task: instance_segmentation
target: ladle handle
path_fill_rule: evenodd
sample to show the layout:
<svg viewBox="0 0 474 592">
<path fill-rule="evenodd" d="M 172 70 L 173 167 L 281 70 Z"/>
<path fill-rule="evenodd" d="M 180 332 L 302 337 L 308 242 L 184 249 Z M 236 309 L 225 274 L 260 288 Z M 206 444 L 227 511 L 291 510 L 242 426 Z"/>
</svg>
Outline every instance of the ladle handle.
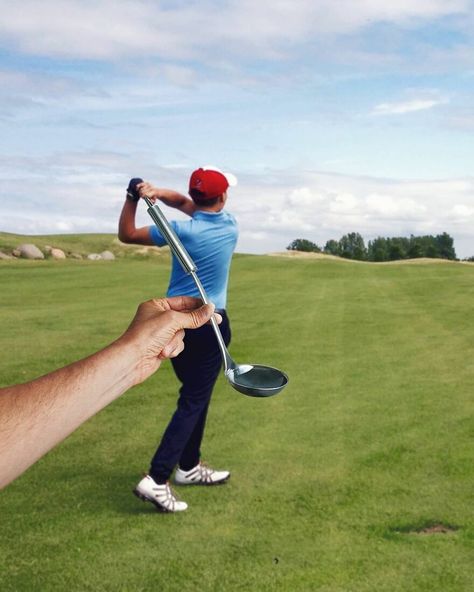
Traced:
<svg viewBox="0 0 474 592">
<path fill-rule="evenodd" d="M 188 274 L 196 271 L 197 267 L 184 247 L 166 218 L 157 204 L 153 204 L 149 198 L 145 196 L 145 200 L 148 206 L 148 213 L 158 227 L 169 246 L 183 268 Z"/>
<path fill-rule="evenodd" d="M 144 198 L 148 206 L 148 213 L 160 231 L 176 257 L 185 271 L 193 277 L 201 297 L 204 304 L 209 304 L 209 300 L 205 291 L 196 273 L 197 267 L 166 218 L 157 204 L 153 204 L 149 198 Z M 210 321 L 216 336 L 223 359 L 225 372 L 236 367 L 235 363 L 232 359 L 227 349 L 217 322 L 213 314 Z"/>
<path fill-rule="evenodd" d="M 231 369 L 235 369 L 237 366 L 231 357 L 228 351 L 223 338 L 214 314 L 210 320 L 210 322 L 214 330 L 223 359 L 224 363 L 224 368 L 225 372 Z M 196 273 L 197 272 L 190 272 L 195 282 L 199 292 L 202 300 L 204 304 L 208 304 L 209 300 L 205 291 Z"/>
</svg>

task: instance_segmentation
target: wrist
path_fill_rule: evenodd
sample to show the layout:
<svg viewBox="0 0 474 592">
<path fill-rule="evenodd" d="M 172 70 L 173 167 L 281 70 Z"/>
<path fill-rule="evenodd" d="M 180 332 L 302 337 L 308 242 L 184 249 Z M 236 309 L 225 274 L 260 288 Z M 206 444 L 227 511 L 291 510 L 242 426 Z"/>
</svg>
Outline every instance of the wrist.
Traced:
<svg viewBox="0 0 474 592">
<path fill-rule="evenodd" d="M 127 190 L 126 195 L 126 201 L 130 202 L 134 204 L 137 204 L 139 200 L 139 196 L 138 195 L 136 196 L 131 192 Z"/>
<path fill-rule="evenodd" d="M 113 343 L 110 347 L 114 348 L 122 360 L 123 380 L 128 383 L 128 389 L 141 383 L 159 368 L 161 361 L 156 357 L 147 355 L 147 342 L 138 336 L 131 334 L 127 331 Z"/>
</svg>

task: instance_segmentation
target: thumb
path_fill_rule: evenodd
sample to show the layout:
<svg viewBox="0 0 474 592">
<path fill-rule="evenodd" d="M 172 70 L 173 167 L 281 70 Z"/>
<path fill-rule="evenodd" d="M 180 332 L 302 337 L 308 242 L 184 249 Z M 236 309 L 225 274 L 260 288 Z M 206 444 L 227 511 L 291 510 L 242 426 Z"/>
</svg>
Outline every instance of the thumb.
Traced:
<svg viewBox="0 0 474 592">
<path fill-rule="evenodd" d="M 180 324 L 182 329 L 196 329 L 202 326 L 210 320 L 214 312 L 215 308 L 214 304 L 210 303 L 201 306 L 201 307 L 189 312 L 185 313 L 179 313 Z"/>
</svg>

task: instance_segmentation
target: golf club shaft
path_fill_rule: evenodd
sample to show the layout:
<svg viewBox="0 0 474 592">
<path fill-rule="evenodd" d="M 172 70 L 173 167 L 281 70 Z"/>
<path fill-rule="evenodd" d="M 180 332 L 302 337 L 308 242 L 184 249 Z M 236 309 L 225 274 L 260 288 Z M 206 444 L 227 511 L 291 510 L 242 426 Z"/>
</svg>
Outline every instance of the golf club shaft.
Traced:
<svg viewBox="0 0 474 592">
<path fill-rule="evenodd" d="M 158 227 L 169 246 L 183 268 L 188 274 L 197 271 L 197 267 L 189 255 L 166 218 L 157 204 L 153 204 L 149 198 L 145 197 L 144 199 L 148 206 L 148 213 Z"/>
<path fill-rule="evenodd" d="M 208 304 L 209 300 L 205 291 L 196 273 L 197 267 L 166 218 L 157 204 L 153 204 L 149 198 L 144 198 L 148 206 L 148 213 L 161 232 L 164 238 L 168 244 L 185 271 L 192 276 L 204 304 Z M 235 367 L 235 363 L 231 359 L 226 347 L 220 330 L 214 315 L 209 319 L 215 333 L 224 363 L 224 368 L 226 372 L 231 368 Z"/>
<path fill-rule="evenodd" d="M 235 363 L 233 361 L 228 352 L 220 330 L 214 314 L 210 320 L 210 322 L 214 330 L 223 359 L 224 363 L 224 369 L 226 373 L 230 369 L 235 367 Z M 204 304 L 208 304 L 209 300 L 205 291 L 195 271 L 190 273 L 194 280 L 200 294 L 202 300 Z"/>
</svg>

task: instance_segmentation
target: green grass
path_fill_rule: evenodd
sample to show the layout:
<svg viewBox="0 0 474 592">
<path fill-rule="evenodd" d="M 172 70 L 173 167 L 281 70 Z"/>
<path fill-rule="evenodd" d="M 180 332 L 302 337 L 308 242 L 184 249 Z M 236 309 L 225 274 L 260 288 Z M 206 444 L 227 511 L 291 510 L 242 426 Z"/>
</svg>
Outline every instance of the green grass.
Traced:
<svg viewBox="0 0 474 592">
<path fill-rule="evenodd" d="M 233 332 L 232 355 L 240 362 L 268 363 L 288 371 L 291 384 L 277 397 L 266 400 L 247 399 L 219 380 L 210 414 L 203 455 L 216 466 L 232 469 L 232 480 L 221 488 L 179 489 L 191 508 L 182 515 L 160 515 L 130 494 L 174 408 L 177 384 L 168 362 L 156 375 L 101 412 L 0 494 L 0 590 L 9 591 L 310 591 L 470 591 L 474 581 L 473 457 L 474 327 L 474 267 L 460 264 L 362 265 L 347 262 L 237 256 L 232 267 L 229 301 Z M 166 292 L 168 264 L 160 259 L 140 261 L 126 258 L 111 263 L 79 261 L 0 261 L 1 385 L 27 380 L 94 351 L 116 337 L 125 328 L 139 302 Z M 411 531 L 436 522 L 457 527 L 450 534 L 416 535 Z"/>
<path fill-rule="evenodd" d="M 77 234 L 33 236 L 20 235 L 11 233 L 0 232 L 0 250 L 6 251 L 10 251 L 17 247 L 20 243 L 34 243 L 41 249 L 48 245 L 61 248 L 67 251 L 83 253 L 98 252 L 109 249 L 116 244 L 116 235 L 108 234 Z"/>
<path fill-rule="evenodd" d="M 169 260 L 168 248 L 161 249 L 155 248 L 145 248 L 135 245 L 126 245 L 120 241 L 115 234 L 75 234 L 53 235 L 37 235 L 31 236 L 0 232 L 0 251 L 6 254 L 10 254 L 16 248 L 23 243 L 33 243 L 44 252 L 44 247 L 49 246 L 62 249 L 68 255 L 74 253 L 82 255 L 84 257 L 91 253 L 100 253 L 106 250 L 113 252 L 117 258 L 139 257 L 143 259 L 153 255 L 158 255 L 163 257 L 164 259 Z"/>
</svg>

